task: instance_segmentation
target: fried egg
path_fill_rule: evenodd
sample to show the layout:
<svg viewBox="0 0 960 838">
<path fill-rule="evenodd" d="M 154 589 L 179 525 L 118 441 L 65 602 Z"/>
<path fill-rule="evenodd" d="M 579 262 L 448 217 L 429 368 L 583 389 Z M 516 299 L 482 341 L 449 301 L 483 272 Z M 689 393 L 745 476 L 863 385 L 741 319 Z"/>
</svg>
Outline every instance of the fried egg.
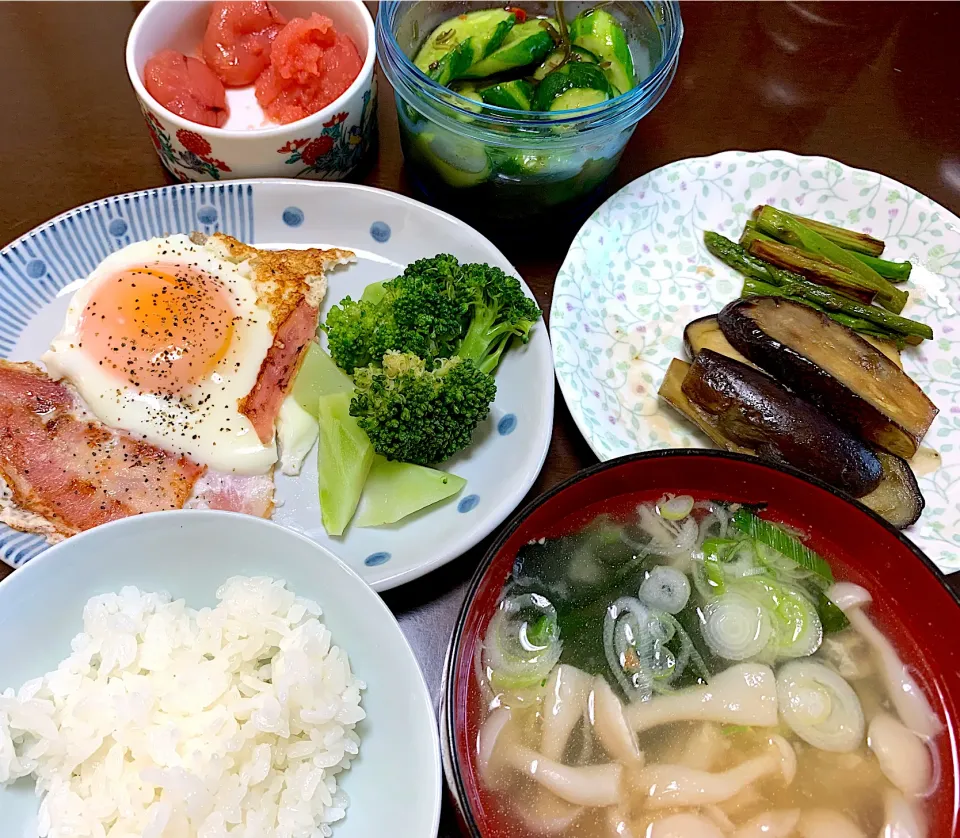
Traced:
<svg viewBox="0 0 960 838">
<path fill-rule="evenodd" d="M 306 297 L 315 307 L 324 293 L 323 256 L 328 253 L 333 264 L 353 256 L 345 251 L 260 251 L 217 233 L 201 243 L 181 234 L 134 243 L 105 258 L 74 293 L 63 327 L 42 359 L 52 376 L 68 380 L 98 420 L 224 473 L 261 474 L 271 470 L 278 457 L 276 438 L 262 439 L 242 407 L 257 383 L 283 319 Z"/>
</svg>

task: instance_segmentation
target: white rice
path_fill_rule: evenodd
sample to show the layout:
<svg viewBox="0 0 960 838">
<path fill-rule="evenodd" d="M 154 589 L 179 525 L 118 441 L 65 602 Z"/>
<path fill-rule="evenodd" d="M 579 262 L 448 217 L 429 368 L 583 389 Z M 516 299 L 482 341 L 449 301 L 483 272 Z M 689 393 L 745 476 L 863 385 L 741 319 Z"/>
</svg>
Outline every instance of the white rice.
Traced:
<svg viewBox="0 0 960 838">
<path fill-rule="evenodd" d="M 0 695 L 0 784 L 33 774 L 40 797 L 39 837 L 61 838 L 318 838 L 332 834 L 330 825 L 344 817 L 349 799 L 338 787 L 338 776 L 358 753 L 360 738 L 353 728 L 365 715 L 359 701 L 364 684 L 352 675 L 345 652 L 333 645 L 317 604 L 293 595 L 280 580 L 234 577 L 217 592 L 218 606 L 196 611 L 164 594 L 143 593 L 133 587 L 89 600 L 83 611 L 84 631 L 72 641 L 72 654 L 53 672 Z"/>
</svg>

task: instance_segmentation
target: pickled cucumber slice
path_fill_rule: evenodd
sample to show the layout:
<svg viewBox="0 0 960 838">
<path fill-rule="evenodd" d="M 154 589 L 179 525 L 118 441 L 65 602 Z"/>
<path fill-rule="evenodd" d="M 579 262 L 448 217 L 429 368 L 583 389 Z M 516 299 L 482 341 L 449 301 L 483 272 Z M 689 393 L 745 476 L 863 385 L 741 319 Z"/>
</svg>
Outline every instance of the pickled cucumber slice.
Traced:
<svg viewBox="0 0 960 838">
<path fill-rule="evenodd" d="M 549 108 L 550 111 L 558 111 L 578 109 L 597 105 L 611 98 L 610 94 L 598 90 L 574 88 L 561 94 L 554 99 Z"/>
<path fill-rule="evenodd" d="M 500 47 L 516 22 L 516 15 L 504 9 L 489 9 L 469 13 L 448 19 L 432 32 L 417 54 L 413 64 L 443 86 L 464 76 L 472 65 L 484 59 Z"/>
<path fill-rule="evenodd" d="M 603 9 L 595 8 L 584 12 L 577 16 L 570 26 L 570 36 L 574 44 L 588 50 L 598 56 L 606 76 L 610 83 L 621 92 L 626 92 L 635 86 L 635 69 L 627 38 L 622 26 L 611 13 Z"/>
<path fill-rule="evenodd" d="M 486 180 L 492 172 L 492 166 L 483 144 L 445 132 L 439 133 L 424 131 L 413 138 L 416 150 L 421 156 L 425 157 L 440 177 L 450 185 L 456 187 L 467 187 L 476 185 Z"/>
<path fill-rule="evenodd" d="M 600 102 L 612 97 L 612 91 L 604 73 L 598 65 L 576 62 L 568 62 L 547 75 L 539 85 L 536 98 L 536 109 L 542 111 L 555 110 L 554 101 L 563 94 L 574 89 L 582 89 L 602 94 L 602 98 L 590 97 Z"/>
<path fill-rule="evenodd" d="M 533 75 L 534 79 L 539 81 L 546 77 L 546 75 L 556 69 L 563 62 L 565 54 L 563 49 L 558 49 L 550 53 L 540 66 L 536 69 Z M 595 64 L 599 64 L 599 58 L 590 51 L 574 45 L 571 48 L 571 61 L 577 61 L 585 63 Z"/>
<path fill-rule="evenodd" d="M 533 86 L 525 80 L 515 80 L 497 84 L 479 91 L 485 104 L 524 111 L 531 111 L 535 92 Z"/>
<path fill-rule="evenodd" d="M 553 38 L 547 26 L 557 27 L 554 20 L 534 19 L 514 26 L 510 31 L 501 46 L 487 57 L 476 63 L 465 74 L 465 78 L 482 78 L 520 68 L 539 62 L 550 52 L 554 45 Z"/>
</svg>

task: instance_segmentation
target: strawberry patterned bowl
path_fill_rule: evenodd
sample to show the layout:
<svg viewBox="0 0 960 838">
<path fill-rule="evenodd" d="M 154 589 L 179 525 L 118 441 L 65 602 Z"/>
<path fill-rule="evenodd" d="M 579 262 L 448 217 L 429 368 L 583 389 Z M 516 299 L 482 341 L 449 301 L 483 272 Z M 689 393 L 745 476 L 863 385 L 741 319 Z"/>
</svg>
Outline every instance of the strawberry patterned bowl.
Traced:
<svg viewBox="0 0 960 838">
<path fill-rule="evenodd" d="M 353 40 L 362 61 L 360 72 L 348 88 L 329 105 L 310 115 L 284 125 L 269 121 L 257 101 L 254 85 L 226 88 L 227 119 L 221 128 L 192 122 L 164 107 L 147 90 L 143 72 L 149 59 L 163 50 L 173 50 L 191 57 L 198 57 L 213 3 L 187 0 L 150 0 L 131 27 L 126 46 L 126 67 L 151 139 L 164 166 L 180 181 L 214 181 L 234 178 L 273 177 L 341 180 L 353 173 L 374 144 L 376 126 L 375 38 L 373 21 L 362 0 L 329 0 L 325 2 L 300 2 L 281 0 L 270 4 L 287 21 L 319 13 L 331 19 L 337 32 Z"/>
</svg>

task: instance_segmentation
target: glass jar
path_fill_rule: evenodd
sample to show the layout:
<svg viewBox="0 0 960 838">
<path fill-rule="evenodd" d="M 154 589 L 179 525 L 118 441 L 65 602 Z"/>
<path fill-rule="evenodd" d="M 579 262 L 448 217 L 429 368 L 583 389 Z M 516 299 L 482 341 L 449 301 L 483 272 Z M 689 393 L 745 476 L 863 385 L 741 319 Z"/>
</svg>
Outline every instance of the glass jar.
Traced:
<svg viewBox="0 0 960 838">
<path fill-rule="evenodd" d="M 383 0 L 377 19 L 377 43 L 381 65 L 396 94 L 400 137 L 409 177 L 431 202 L 482 227 L 518 229 L 518 225 L 544 220 L 556 221 L 594 194 L 615 168 L 638 122 L 660 102 L 675 75 L 683 29 L 678 4 L 670 2 L 605 2 L 602 7 L 616 16 L 626 32 L 640 81 L 632 90 L 598 105 L 572 110 L 545 112 L 518 111 L 479 103 L 437 84 L 414 65 L 412 58 L 436 26 L 453 16 L 478 9 L 478 3 Z M 516 4 L 530 17 L 552 14 L 553 3 L 523 2 Z M 598 2 L 567 2 L 563 5 L 570 19 L 581 10 L 593 7 Z"/>
</svg>

